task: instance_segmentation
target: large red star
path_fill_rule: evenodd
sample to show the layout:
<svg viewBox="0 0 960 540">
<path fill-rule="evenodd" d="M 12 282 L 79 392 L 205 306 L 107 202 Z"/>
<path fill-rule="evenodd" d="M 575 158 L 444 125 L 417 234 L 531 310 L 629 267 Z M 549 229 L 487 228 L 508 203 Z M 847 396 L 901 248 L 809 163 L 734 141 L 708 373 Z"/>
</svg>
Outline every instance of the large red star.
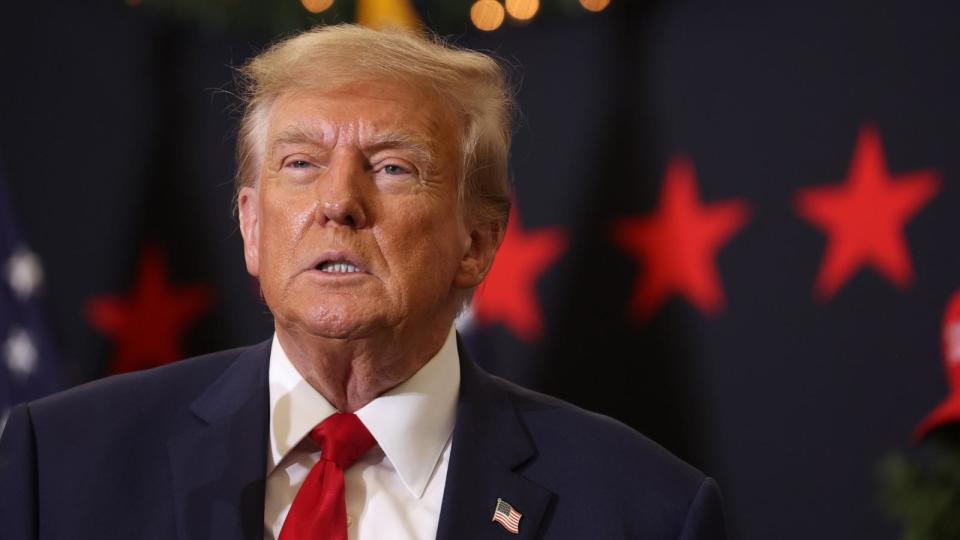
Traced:
<svg viewBox="0 0 960 540">
<path fill-rule="evenodd" d="M 798 214 L 828 235 L 828 243 L 815 285 L 815 295 L 822 300 L 829 300 L 862 267 L 869 266 L 903 289 L 912 282 L 913 274 L 909 251 L 903 231 L 905 225 L 939 190 L 939 175 L 931 169 L 892 176 L 887 168 L 879 132 L 869 124 L 860 130 L 847 178 L 843 184 L 803 189 L 796 196 L 795 203 Z"/>
<path fill-rule="evenodd" d="M 722 310 L 725 301 L 722 286 L 715 263 L 716 254 L 746 222 L 749 210 L 745 202 L 736 200 L 704 205 L 699 199 L 694 168 L 691 162 L 684 158 L 673 158 L 667 168 L 657 210 L 652 215 L 623 219 L 614 225 L 614 242 L 642 264 L 632 295 L 631 308 L 638 320 L 648 320 L 672 295 L 681 295 L 705 314 L 712 315 Z"/>
<path fill-rule="evenodd" d="M 567 242 L 566 235 L 559 227 L 543 228 L 533 232 L 524 231 L 521 227 L 519 216 L 515 210 L 510 215 L 504 239 L 489 273 L 475 293 L 472 305 L 473 317 L 481 326 L 501 322 L 518 337 L 527 342 L 535 341 L 541 334 L 543 326 L 542 316 L 535 290 L 536 280 L 563 253 Z"/>
<path fill-rule="evenodd" d="M 209 308 L 211 296 L 209 287 L 201 285 L 182 287 L 170 286 L 165 259 L 158 249 L 147 249 L 142 256 L 133 290 L 126 296 L 103 295 L 90 300 L 87 307 L 88 322 L 112 340 L 115 346 L 115 356 L 109 372 L 118 373 L 148 368 L 171 362 L 182 357 L 182 343 L 184 332 Z"/>
</svg>

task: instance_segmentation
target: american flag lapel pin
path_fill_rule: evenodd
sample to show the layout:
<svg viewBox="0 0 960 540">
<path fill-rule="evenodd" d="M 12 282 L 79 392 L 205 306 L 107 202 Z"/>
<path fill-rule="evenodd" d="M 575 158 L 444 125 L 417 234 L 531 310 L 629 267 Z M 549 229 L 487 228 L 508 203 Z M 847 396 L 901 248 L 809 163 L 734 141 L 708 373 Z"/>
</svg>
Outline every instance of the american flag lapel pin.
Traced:
<svg viewBox="0 0 960 540">
<path fill-rule="evenodd" d="M 508 503 L 499 497 L 493 514 L 492 521 L 498 523 L 509 532 L 513 534 L 519 534 L 519 524 L 522 514 L 515 509 Z"/>
</svg>

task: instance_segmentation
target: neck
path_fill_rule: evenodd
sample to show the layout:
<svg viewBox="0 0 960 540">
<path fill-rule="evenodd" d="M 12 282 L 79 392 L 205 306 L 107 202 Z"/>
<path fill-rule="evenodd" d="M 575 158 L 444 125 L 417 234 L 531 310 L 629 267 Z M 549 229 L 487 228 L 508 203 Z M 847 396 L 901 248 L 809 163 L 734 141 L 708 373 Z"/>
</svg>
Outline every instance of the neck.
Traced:
<svg viewBox="0 0 960 540">
<path fill-rule="evenodd" d="M 450 330 L 450 324 L 439 325 L 428 331 L 408 332 L 404 335 L 381 335 L 355 339 L 329 338 L 305 334 L 297 329 L 285 328 L 277 323 L 276 330 L 277 336 L 284 351 L 301 376 L 331 404 L 341 412 L 354 412 L 385 392 L 407 380 L 435 356 L 442 346 Z"/>
</svg>

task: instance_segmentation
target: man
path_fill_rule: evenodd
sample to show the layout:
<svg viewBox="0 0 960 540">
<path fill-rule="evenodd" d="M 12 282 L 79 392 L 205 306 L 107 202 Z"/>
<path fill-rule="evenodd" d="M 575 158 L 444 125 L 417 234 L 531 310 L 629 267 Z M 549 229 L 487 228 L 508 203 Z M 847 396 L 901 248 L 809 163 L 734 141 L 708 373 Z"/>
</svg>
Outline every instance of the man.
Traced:
<svg viewBox="0 0 960 540">
<path fill-rule="evenodd" d="M 489 268 L 504 231 L 508 210 L 509 93 L 499 66 L 485 55 L 453 49 L 417 36 L 340 26 L 311 30 L 276 45 L 246 65 L 247 106 L 241 128 L 237 204 L 247 270 L 257 278 L 276 322 L 274 339 L 252 347 L 216 353 L 158 369 L 99 381 L 20 407 L 12 413 L 0 445 L 0 531 L 12 538 L 559 538 L 723 539 L 721 499 L 715 483 L 634 431 L 614 421 L 515 386 L 482 372 L 459 348 L 453 326 L 455 316 Z"/>
</svg>

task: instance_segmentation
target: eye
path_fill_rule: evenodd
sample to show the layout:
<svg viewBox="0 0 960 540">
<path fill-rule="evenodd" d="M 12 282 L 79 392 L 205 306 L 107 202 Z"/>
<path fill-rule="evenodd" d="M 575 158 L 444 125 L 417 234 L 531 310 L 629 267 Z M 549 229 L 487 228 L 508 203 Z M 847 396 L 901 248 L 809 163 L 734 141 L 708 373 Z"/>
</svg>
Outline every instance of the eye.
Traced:
<svg viewBox="0 0 960 540">
<path fill-rule="evenodd" d="M 407 174 L 410 172 L 403 167 L 399 165 L 393 164 L 386 164 L 382 169 L 386 174 L 391 175 L 400 175 Z"/>
<path fill-rule="evenodd" d="M 287 167 L 298 169 L 305 169 L 311 166 L 310 162 L 303 160 L 293 160 L 287 163 Z"/>
</svg>

